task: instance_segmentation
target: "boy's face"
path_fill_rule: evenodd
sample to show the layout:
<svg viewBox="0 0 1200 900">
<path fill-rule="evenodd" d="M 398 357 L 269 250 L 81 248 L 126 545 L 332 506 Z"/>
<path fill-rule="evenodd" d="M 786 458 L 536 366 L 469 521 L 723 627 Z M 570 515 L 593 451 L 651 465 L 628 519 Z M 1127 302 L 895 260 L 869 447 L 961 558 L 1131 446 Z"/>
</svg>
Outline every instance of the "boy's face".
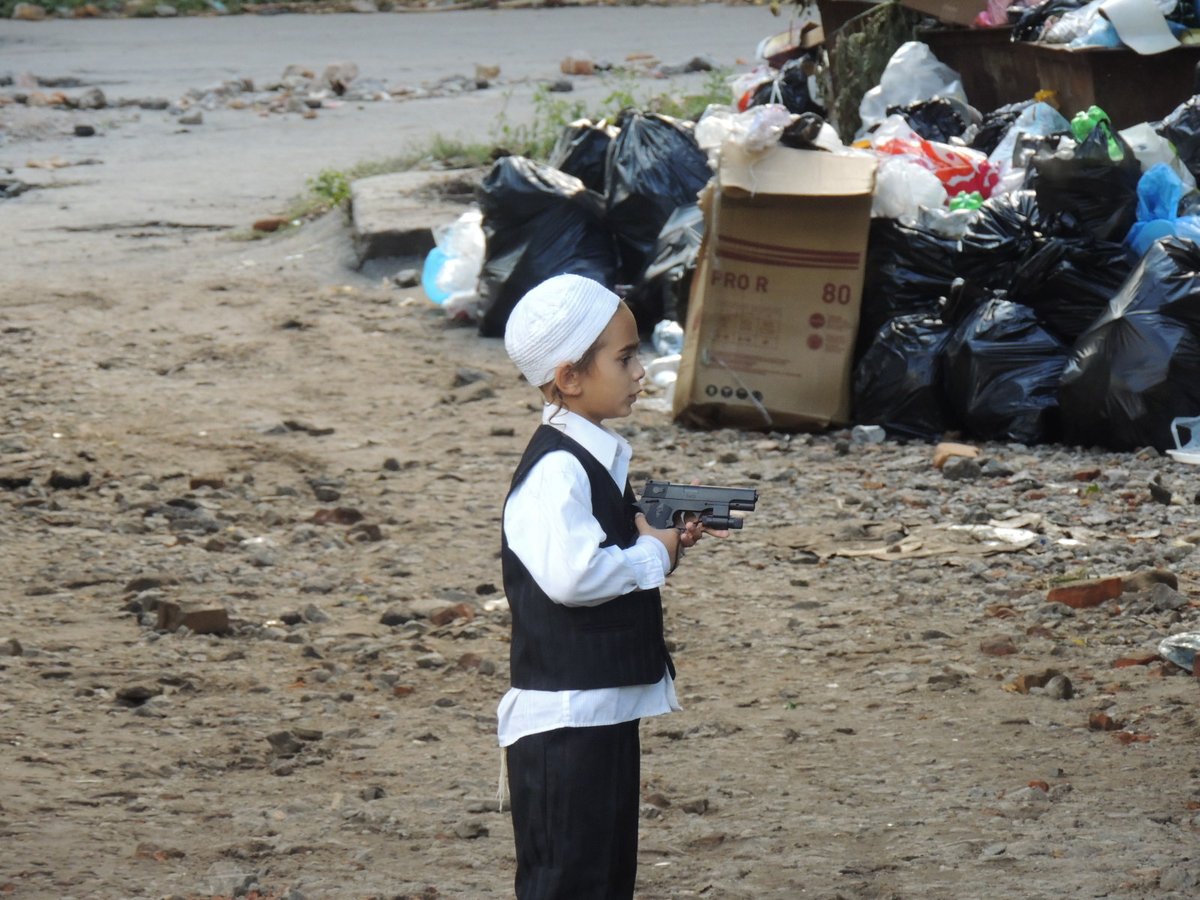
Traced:
<svg viewBox="0 0 1200 900">
<path fill-rule="evenodd" d="M 628 416 L 638 396 L 645 371 L 637 355 L 639 340 L 635 318 L 628 308 L 622 303 L 597 341 L 598 349 L 591 367 L 585 372 L 577 373 L 575 386 L 578 392 L 568 397 L 567 408 L 599 426 L 603 420 Z"/>
</svg>

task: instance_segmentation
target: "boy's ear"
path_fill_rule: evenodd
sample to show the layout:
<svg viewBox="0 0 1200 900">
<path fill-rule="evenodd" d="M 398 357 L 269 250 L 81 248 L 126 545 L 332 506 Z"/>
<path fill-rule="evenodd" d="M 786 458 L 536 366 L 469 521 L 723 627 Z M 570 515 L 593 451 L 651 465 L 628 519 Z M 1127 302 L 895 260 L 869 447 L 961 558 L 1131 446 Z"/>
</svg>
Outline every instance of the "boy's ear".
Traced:
<svg viewBox="0 0 1200 900">
<path fill-rule="evenodd" d="M 560 393 L 565 397 L 578 396 L 581 392 L 580 380 L 578 371 L 570 363 L 565 363 L 558 366 L 555 371 L 554 382 Z"/>
</svg>

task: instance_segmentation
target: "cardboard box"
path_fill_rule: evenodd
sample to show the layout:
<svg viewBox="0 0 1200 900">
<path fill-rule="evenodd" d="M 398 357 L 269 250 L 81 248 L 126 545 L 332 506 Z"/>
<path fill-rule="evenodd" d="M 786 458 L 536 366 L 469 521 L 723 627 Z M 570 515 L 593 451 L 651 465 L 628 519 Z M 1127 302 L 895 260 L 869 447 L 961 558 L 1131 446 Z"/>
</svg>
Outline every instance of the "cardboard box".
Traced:
<svg viewBox="0 0 1200 900">
<path fill-rule="evenodd" d="M 673 400 L 676 420 L 700 427 L 729 426 L 778 430 L 812 429 L 849 421 L 853 354 L 858 322 L 876 164 L 875 159 L 777 147 L 755 156 L 733 143 L 722 149 L 719 174 L 704 192 L 705 232 L 690 296 L 684 346 Z"/>
</svg>

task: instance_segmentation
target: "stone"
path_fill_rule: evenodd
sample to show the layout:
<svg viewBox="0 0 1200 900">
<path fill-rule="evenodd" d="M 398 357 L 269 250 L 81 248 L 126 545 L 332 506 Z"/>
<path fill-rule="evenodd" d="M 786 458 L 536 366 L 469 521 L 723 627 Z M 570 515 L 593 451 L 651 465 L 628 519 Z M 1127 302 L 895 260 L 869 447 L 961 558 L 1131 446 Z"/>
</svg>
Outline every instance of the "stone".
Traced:
<svg viewBox="0 0 1200 900">
<path fill-rule="evenodd" d="M 350 84 L 359 74 L 358 66 L 352 62 L 339 62 L 327 66 L 322 75 L 320 80 L 322 84 L 330 89 L 336 94 L 340 95 L 344 93 Z"/>
<path fill-rule="evenodd" d="M 78 97 L 75 102 L 76 108 L 83 110 L 97 110 L 106 108 L 108 104 L 106 96 L 102 90 L 97 87 L 90 88 Z"/>
<path fill-rule="evenodd" d="M 264 233 L 272 233 L 288 225 L 290 221 L 287 217 L 281 216 L 270 216 L 256 220 L 251 227 L 253 231 Z"/>
<path fill-rule="evenodd" d="M 95 127 L 87 124 L 78 124 L 74 126 L 73 132 L 76 137 L 90 137 L 95 136 L 96 132 Z"/>
<path fill-rule="evenodd" d="M 231 629 L 228 611 L 222 606 L 207 605 L 184 602 L 163 601 L 158 604 L 158 629 L 173 632 L 181 627 L 185 627 L 194 634 L 228 634 Z"/>
<path fill-rule="evenodd" d="M 1189 606 L 1190 602 L 1187 597 L 1168 585 L 1160 583 L 1153 586 L 1149 594 L 1150 601 L 1156 611 L 1173 611 Z"/>
<path fill-rule="evenodd" d="M 284 730 L 270 734 L 266 738 L 270 745 L 273 754 L 278 757 L 287 758 L 297 755 L 303 748 L 303 742 L 291 731 Z"/>
<path fill-rule="evenodd" d="M 944 477 L 949 480 L 973 481 L 982 476 L 982 468 L 974 459 L 958 456 L 947 459 L 941 468 Z"/>
<path fill-rule="evenodd" d="M 380 623 L 386 626 L 392 627 L 405 624 L 417 618 L 416 614 L 408 605 L 398 604 L 390 607 L 381 615 Z"/>
<path fill-rule="evenodd" d="M 314 604 L 308 604 L 303 611 L 303 617 L 306 622 L 317 624 L 331 622 L 330 616 Z"/>
<path fill-rule="evenodd" d="M 67 473 L 54 469 L 46 482 L 47 486 L 54 490 L 67 490 L 76 489 L 88 486 L 91 481 L 91 473 L 86 471 L 75 473 Z"/>
<path fill-rule="evenodd" d="M 24 651 L 23 647 L 17 639 L 13 638 L 9 638 L 0 643 L 0 656 L 19 657 L 23 655 Z"/>
<path fill-rule="evenodd" d="M 439 627 L 459 619 L 470 621 L 475 618 L 475 610 L 466 603 L 458 603 L 439 610 L 429 617 L 431 624 Z"/>
<path fill-rule="evenodd" d="M 1048 697 L 1058 700 L 1070 700 L 1074 695 L 1074 689 L 1071 681 L 1067 676 L 1059 674 L 1052 677 L 1046 684 L 1043 690 Z"/>
<path fill-rule="evenodd" d="M 178 10 L 173 6 L 166 4 L 157 4 L 154 9 L 156 16 L 169 18 L 178 16 Z"/>
<path fill-rule="evenodd" d="M 33 21 L 40 21 L 45 19 L 47 15 L 45 8 L 37 4 L 21 2 L 16 4 L 13 8 L 11 17 L 16 20 Z"/>
<path fill-rule="evenodd" d="M 981 641 L 979 648 L 982 653 L 989 656 L 1003 656 L 1015 654 L 1019 651 L 1011 637 L 1004 637 L 991 638 Z"/>
<path fill-rule="evenodd" d="M 1075 582 L 1053 588 L 1047 594 L 1047 601 L 1053 603 L 1061 603 L 1076 609 L 1097 607 L 1110 600 L 1120 596 L 1123 591 L 1123 579 L 1118 576 L 1100 579 Z"/>
<path fill-rule="evenodd" d="M 1150 592 L 1157 584 L 1162 584 L 1174 589 L 1178 589 L 1179 582 L 1176 574 L 1164 569 L 1148 569 L 1122 576 L 1123 591 L 1133 593 Z"/>
<path fill-rule="evenodd" d="M 487 826 L 478 820 L 467 820 L 456 825 L 454 831 L 455 835 L 460 838 L 469 840 L 489 836 L 489 831 Z"/>
<path fill-rule="evenodd" d="M 441 197 L 453 195 L 452 189 L 463 181 L 462 173 L 408 171 L 357 179 L 351 182 L 350 218 L 356 254 L 360 266 L 369 260 L 393 257 L 423 257 L 434 247 L 433 228 L 455 220 L 464 210 L 462 204 Z"/>
<path fill-rule="evenodd" d="M 393 281 L 398 287 L 405 288 L 417 287 L 420 283 L 420 270 L 413 268 L 405 268 L 398 271 L 393 277 Z"/>
<path fill-rule="evenodd" d="M 195 126 L 203 124 L 203 113 L 199 110 L 195 110 L 179 118 L 179 124 L 186 126 Z"/>
<path fill-rule="evenodd" d="M 121 705 L 128 707 L 139 707 L 152 697 L 161 694 L 161 689 L 148 687 L 144 685 L 133 685 L 118 690 L 115 696 L 116 701 Z"/>
</svg>

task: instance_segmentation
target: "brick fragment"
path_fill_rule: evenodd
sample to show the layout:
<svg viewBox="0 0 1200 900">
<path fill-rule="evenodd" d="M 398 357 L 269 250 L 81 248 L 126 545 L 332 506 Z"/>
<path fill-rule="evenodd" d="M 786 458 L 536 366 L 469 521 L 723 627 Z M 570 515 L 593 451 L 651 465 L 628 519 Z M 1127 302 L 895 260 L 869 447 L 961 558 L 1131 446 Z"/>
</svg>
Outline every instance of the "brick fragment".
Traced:
<svg viewBox="0 0 1200 900">
<path fill-rule="evenodd" d="M 1016 654 L 1018 649 L 1010 637 L 1001 637 L 999 638 L 992 638 L 981 641 L 980 646 L 980 652 L 989 656 L 1003 656 Z"/>
<path fill-rule="evenodd" d="M 970 445 L 951 442 L 941 442 L 935 446 L 933 456 L 933 467 L 940 470 L 949 459 L 955 457 L 961 457 L 973 459 L 979 456 L 979 448 Z"/>
<path fill-rule="evenodd" d="M 1123 591 L 1123 580 L 1119 576 L 1100 579 L 1076 582 L 1052 588 L 1047 595 L 1047 602 L 1059 602 L 1076 609 L 1093 608 L 1119 596 Z"/>
</svg>

